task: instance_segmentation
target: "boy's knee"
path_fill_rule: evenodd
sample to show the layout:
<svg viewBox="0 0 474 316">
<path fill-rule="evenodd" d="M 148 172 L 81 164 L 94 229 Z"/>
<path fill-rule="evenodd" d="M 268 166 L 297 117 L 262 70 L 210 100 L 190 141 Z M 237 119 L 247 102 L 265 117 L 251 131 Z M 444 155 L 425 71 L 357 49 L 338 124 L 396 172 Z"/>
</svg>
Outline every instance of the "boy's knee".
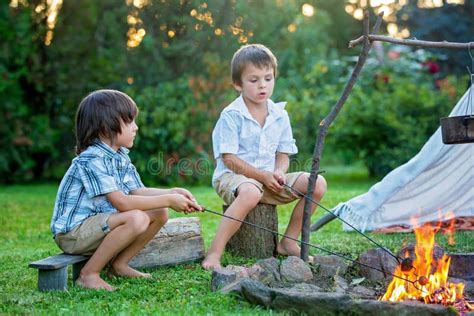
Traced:
<svg viewBox="0 0 474 316">
<path fill-rule="evenodd" d="M 241 200 L 244 201 L 249 204 L 256 205 L 259 203 L 263 195 L 263 194 L 257 186 L 253 184 L 249 183 L 246 183 L 241 185 L 238 189 L 238 197 L 241 197 Z"/>
<path fill-rule="evenodd" d="M 327 190 L 327 184 L 326 180 L 322 175 L 318 175 L 318 176 L 315 189 L 313 195 L 316 198 L 320 199 L 323 197 Z"/>
<path fill-rule="evenodd" d="M 139 234 L 140 234 L 146 231 L 146 230 L 150 224 L 150 218 L 143 212 L 139 210 L 132 210 L 134 211 L 129 211 L 129 217 L 127 223 L 132 227 L 133 231 Z"/>
<path fill-rule="evenodd" d="M 313 198 L 318 200 L 322 198 L 327 190 L 327 184 L 326 180 L 322 175 L 318 175 L 318 176 L 313 194 Z M 304 188 L 303 190 L 305 193 L 308 185 L 310 174 L 305 172 L 304 177 L 305 181 L 304 182 Z"/>
<path fill-rule="evenodd" d="M 154 220 L 155 223 L 158 223 L 162 225 L 166 224 L 169 218 L 169 215 L 168 210 L 166 207 L 165 209 L 161 209 L 157 214 L 156 218 Z"/>
</svg>

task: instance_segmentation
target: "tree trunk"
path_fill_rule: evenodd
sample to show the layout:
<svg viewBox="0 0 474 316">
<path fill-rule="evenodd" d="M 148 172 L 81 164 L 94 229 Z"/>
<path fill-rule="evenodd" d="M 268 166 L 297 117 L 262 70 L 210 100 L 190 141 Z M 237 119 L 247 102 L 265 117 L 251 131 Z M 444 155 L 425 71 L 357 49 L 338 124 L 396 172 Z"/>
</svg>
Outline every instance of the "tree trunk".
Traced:
<svg viewBox="0 0 474 316">
<path fill-rule="evenodd" d="M 231 238 L 226 247 L 226 250 L 233 255 L 241 256 L 249 258 L 268 258 L 274 256 L 276 253 L 276 248 L 278 240 L 278 236 L 264 230 L 243 223 L 235 235 Z M 253 210 L 252 209 L 244 220 L 247 222 L 261 226 L 273 231 L 278 232 L 278 217 L 275 205 L 265 204 L 258 204 Z M 224 214 L 228 206 L 224 204 L 223 208 Z"/>
</svg>

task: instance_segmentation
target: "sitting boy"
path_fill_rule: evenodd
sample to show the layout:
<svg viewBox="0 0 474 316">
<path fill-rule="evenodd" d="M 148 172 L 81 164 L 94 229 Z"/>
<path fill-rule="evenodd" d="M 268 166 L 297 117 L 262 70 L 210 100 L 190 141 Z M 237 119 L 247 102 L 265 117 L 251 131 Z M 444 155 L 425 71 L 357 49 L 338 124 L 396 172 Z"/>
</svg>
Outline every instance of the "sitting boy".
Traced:
<svg viewBox="0 0 474 316">
<path fill-rule="evenodd" d="M 76 283 L 83 288 L 103 289 L 112 291 L 113 287 L 100 277 L 100 271 L 109 263 L 109 274 L 117 276 L 150 278 L 149 274 L 140 272 L 130 267 L 128 263 L 155 235 L 168 220 L 168 206 L 179 212 L 187 213 L 201 209 L 190 192 L 182 188 L 168 189 L 145 188 L 129 157 L 127 148 L 131 148 L 138 129 L 135 120 L 138 110 L 133 100 L 124 93 L 113 90 L 98 90 L 90 94 L 80 103 L 76 117 L 77 156 L 63 178 L 58 191 L 51 223 L 51 228 L 56 243 L 65 253 L 74 254 L 92 255 L 81 271 Z"/>
<path fill-rule="evenodd" d="M 241 95 L 223 110 L 212 134 L 214 155 L 217 163 L 213 176 L 213 186 L 219 195 L 229 206 L 225 214 L 241 220 L 259 203 L 281 205 L 300 199 L 294 209 L 285 234 L 292 238 L 297 238 L 301 232 L 304 200 L 282 185 L 285 184 L 294 188 L 300 192 L 306 193 L 309 178 L 309 174 L 304 172 L 286 173 L 289 166 L 289 155 L 298 153 L 293 137 L 288 113 L 284 109 L 286 103 L 274 103 L 270 98 L 273 91 L 277 69 L 277 61 L 271 51 L 263 45 L 256 44 L 242 46 L 234 55 L 231 63 L 232 83 Z M 239 228 L 242 223 L 228 218 L 223 218 L 220 223 L 216 235 L 202 264 L 205 269 L 220 269 L 220 260 L 226 244 Z M 282 255 L 300 255 L 300 248 L 295 241 L 282 237 L 277 246 L 277 252 Z M 319 175 L 312 198 L 319 202 L 326 190 L 326 181 Z M 312 204 L 312 214 L 316 206 Z"/>
</svg>

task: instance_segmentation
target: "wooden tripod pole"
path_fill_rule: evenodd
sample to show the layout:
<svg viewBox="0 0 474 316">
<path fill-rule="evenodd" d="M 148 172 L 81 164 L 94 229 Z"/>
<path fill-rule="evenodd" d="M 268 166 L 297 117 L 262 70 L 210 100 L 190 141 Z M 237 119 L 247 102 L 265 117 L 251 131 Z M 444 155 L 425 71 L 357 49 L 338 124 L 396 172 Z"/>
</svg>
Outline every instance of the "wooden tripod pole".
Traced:
<svg viewBox="0 0 474 316">
<path fill-rule="evenodd" d="M 310 197 L 313 195 L 314 190 L 318 175 L 320 164 L 320 158 L 323 150 L 325 138 L 329 127 L 342 108 L 350 93 L 364 65 L 371 47 L 371 43 L 368 38 L 369 34 L 369 24 L 370 24 L 368 11 L 364 11 L 364 37 L 363 46 L 356 65 L 349 80 L 346 85 L 340 98 L 332 108 L 330 112 L 319 124 L 319 131 L 314 148 L 312 164 L 306 195 Z M 305 199 L 302 229 L 302 241 L 304 241 L 301 246 L 301 259 L 307 261 L 309 248 L 305 243 L 309 243 L 310 229 L 311 203 L 308 199 Z M 377 33 L 382 22 L 383 14 L 382 12 L 378 17 L 372 33 Z"/>
</svg>

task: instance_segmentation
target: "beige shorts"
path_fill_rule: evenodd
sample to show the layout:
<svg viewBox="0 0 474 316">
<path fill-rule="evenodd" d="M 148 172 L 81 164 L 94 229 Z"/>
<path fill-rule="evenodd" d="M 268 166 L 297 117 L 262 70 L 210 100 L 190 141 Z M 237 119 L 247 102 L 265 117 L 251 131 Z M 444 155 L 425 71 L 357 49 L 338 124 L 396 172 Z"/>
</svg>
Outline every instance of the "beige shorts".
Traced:
<svg viewBox="0 0 474 316">
<path fill-rule="evenodd" d="M 95 215 L 88 218 L 81 224 L 75 227 L 70 231 L 63 234 L 61 233 L 56 235 L 55 240 L 57 244 L 65 253 L 72 254 L 92 255 L 110 230 L 108 224 L 108 219 L 112 213 L 102 213 Z"/>
<path fill-rule="evenodd" d="M 218 179 L 217 179 L 215 188 L 218 194 L 228 206 L 235 200 L 237 191 L 240 185 L 246 183 L 253 183 L 263 194 L 262 198 L 259 203 L 277 205 L 287 204 L 299 198 L 301 198 L 288 188 L 284 187 L 282 191 L 278 193 L 275 193 L 267 188 L 261 183 L 253 178 L 249 178 L 239 174 L 231 173 L 225 173 Z M 292 187 L 301 175 L 305 174 L 305 172 L 295 172 L 286 174 L 286 184 Z"/>
</svg>

